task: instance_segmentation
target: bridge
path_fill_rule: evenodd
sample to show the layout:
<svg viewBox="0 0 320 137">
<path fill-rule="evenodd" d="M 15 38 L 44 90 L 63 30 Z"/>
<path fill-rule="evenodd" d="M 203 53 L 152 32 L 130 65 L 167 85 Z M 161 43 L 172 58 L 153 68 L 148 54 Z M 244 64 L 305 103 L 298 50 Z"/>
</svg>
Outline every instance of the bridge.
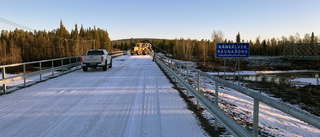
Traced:
<svg viewBox="0 0 320 137">
<path fill-rule="evenodd" d="M 262 115 L 275 116 L 288 114 L 295 118 L 294 123 L 284 125 L 294 129 L 298 131 L 303 130 L 310 130 L 311 134 L 316 134 L 320 133 L 319 127 L 320 121 L 319 117 L 313 115 L 300 110 L 296 108 L 248 89 L 210 75 L 176 61 L 157 54 L 153 54 L 150 56 L 133 56 L 127 55 L 118 57 L 113 59 L 113 68 L 109 69 L 105 72 L 98 69 L 90 69 L 87 73 L 81 70 L 77 70 L 66 72 L 58 77 L 53 76 L 58 74 L 52 73 L 52 78 L 30 86 L 23 84 L 24 87 L 9 94 L 3 94 L 0 98 L 0 128 L 1 136 L 208 136 L 198 123 L 194 115 L 187 109 L 185 103 L 168 79 L 168 75 L 180 88 L 189 97 L 194 98 L 198 109 L 203 108 L 213 116 L 214 131 L 218 132 L 221 126 L 235 136 L 257 136 L 259 131 L 258 126 L 260 116 L 264 121 L 270 118 L 263 118 Z M 219 108 L 221 96 L 227 97 L 233 94 L 243 94 L 248 98 L 252 98 L 247 101 L 236 98 L 232 101 L 245 102 L 250 106 L 252 115 L 252 126 L 249 128 L 245 128 Z M 40 81 L 43 77 L 39 74 L 50 73 L 57 70 L 66 70 L 72 66 L 77 66 L 77 60 L 73 61 L 70 59 L 61 59 L 61 66 L 44 69 L 34 73 L 26 73 L 19 76 L 0 79 L 0 84 L 3 84 L 3 91 L 5 91 L 6 84 L 18 80 L 16 78 L 24 80 L 37 74 L 40 75 Z M 203 89 L 200 85 L 202 77 L 206 77 L 209 80 L 213 80 L 215 89 L 212 94 L 215 95 L 213 100 L 207 98 L 204 94 Z M 225 95 L 228 90 L 232 91 L 229 95 Z M 4 68 L 10 66 L 0 66 L 5 73 Z M 259 117 L 259 108 L 262 112 Z M 63 63 L 67 60 L 69 60 L 69 63 Z M 273 109 L 277 109 L 276 113 Z M 303 126 L 307 128 L 299 128 Z"/>
<path fill-rule="evenodd" d="M 152 60 L 152 56 L 123 56 L 114 59 L 113 69 L 109 69 L 105 72 L 98 69 L 90 69 L 87 73 L 80 70 L 60 76 L 14 92 L 8 95 L 0 96 L 0 128 L 1 136 L 203 136 L 204 132 L 198 125 L 193 116 L 185 109 L 185 105 L 166 77 Z"/>
<path fill-rule="evenodd" d="M 319 61 L 320 59 L 320 43 L 286 43 L 284 44 L 283 45 L 283 57 L 286 59 L 303 60 L 315 60 Z"/>
</svg>

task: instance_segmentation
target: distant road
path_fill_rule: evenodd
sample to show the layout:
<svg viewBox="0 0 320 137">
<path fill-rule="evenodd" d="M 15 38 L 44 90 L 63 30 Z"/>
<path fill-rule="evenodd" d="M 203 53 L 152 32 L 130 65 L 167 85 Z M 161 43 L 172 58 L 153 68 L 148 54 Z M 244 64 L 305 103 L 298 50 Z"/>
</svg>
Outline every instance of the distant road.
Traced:
<svg viewBox="0 0 320 137">
<path fill-rule="evenodd" d="M 90 136 L 109 137 L 130 136 L 134 137 L 147 136 L 157 137 L 158 136 L 171 136 L 175 137 L 180 136 L 186 137 L 205 136 L 205 134 L 195 119 L 195 116 L 187 109 L 185 104 L 158 67 L 152 60 L 150 56 L 128 56 L 117 57 L 113 61 L 113 68 L 103 71 L 100 69 L 89 69 L 87 73 L 80 70 L 19 90 L 7 95 L 0 96 L 0 137 L 23 136 L 35 137 L 38 136 Z"/>
</svg>

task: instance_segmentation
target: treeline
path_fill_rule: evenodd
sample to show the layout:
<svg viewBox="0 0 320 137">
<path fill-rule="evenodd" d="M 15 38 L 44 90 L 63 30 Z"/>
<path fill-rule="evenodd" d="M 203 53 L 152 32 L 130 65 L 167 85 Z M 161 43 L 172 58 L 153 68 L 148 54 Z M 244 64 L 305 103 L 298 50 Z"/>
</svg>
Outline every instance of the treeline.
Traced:
<svg viewBox="0 0 320 137">
<path fill-rule="evenodd" d="M 107 30 L 103 30 L 95 27 L 93 28 L 84 29 L 82 24 L 79 30 L 77 24 L 75 24 L 75 28 L 70 31 L 66 30 L 61 20 L 60 22 L 60 27 L 50 32 L 45 31 L 37 31 L 31 32 L 17 29 L 13 31 L 8 31 L 2 30 L 0 38 L 0 65 L 24 62 L 47 59 L 83 55 L 88 49 L 106 49 L 111 52 L 115 48 L 122 50 L 130 50 L 136 43 L 144 39 L 133 39 L 121 41 L 115 41 L 111 42 Z M 301 37 L 299 33 L 297 33 L 288 37 L 282 36 L 281 38 L 263 39 L 257 37 L 254 41 L 250 40 L 246 41 L 242 40 L 239 32 L 235 37 L 235 41 L 226 39 L 225 40 L 223 32 L 214 30 L 212 34 L 211 40 L 199 40 L 183 39 L 183 38 L 171 40 L 163 39 L 148 39 L 154 44 L 158 46 L 163 51 L 170 55 L 174 58 L 182 60 L 200 60 L 204 61 L 208 60 L 213 61 L 215 60 L 215 47 L 216 43 L 250 43 L 250 56 L 281 56 L 283 51 L 283 43 L 317 43 L 320 39 L 319 37 L 315 37 L 313 32 L 310 34 L 306 34 Z"/>
<path fill-rule="evenodd" d="M 306 34 L 301 38 L 300 34 L 296 33 L 295 35 L 291 35 L 288 37 L 282 36 L 281 38 L 263 39 L 259 37 L 256 38 L 255 41 L 250 40 L 246 41 L 241 39 L 240 32 L 235 37 L 235 41 L 226 39 L 224 39 L 224 35 L 222 31 L 215 31 L 214 29 L 211 40 L 200 40 L 183 39 L 183 38 L 171 40 L 163 39 L 156 39 L 148 40 L 167 53 L 172 55 L 172 57 L 181 60 L 191 60 L 193 59 L 205 61 L 207 60 L 214 61 L 215 59 L 215 47 L 216 43 L 250 43 L 250 56 L 283 56 L 283 43 L 315 43 L 319 42 L 320 38 L 319 37 L 315 37 L 313 31 L 310 36 L 310 34 Z M 138 40 L 134 40 L 131 38 L 130 42 L 128 41 L 117 42 L 115 45 L 122 47 L 133 47 L 132 43 L 140 41 Z"/>
<path fill-rule="evenodd" d="M 283 55 L 283 44 L 288 43 L 318 43 L 320 39 L 319 37 L 315 37 L 314 34 L 314 32 L 312 32 L 311 35 L 308 33 L 301 37 L 299 33 L 294 34 L 296 35 L 291 35 L 288 37 L 283 36 L 280 38 L 265 39 L 263 40 L 259 37 L 258 36 L 254 42 L 250 40 L 245 42 L 250 44 L 250 55 L 263 56 L 279 56 Z M 243 39 L 242 42 L 244 42 Z"/>
<path fill-rule="evenodd" d="M 147 39 L 148 40 L 157 46 L 160 50 L 172 55 L 175 59 L 176 58 L 183 60 L 190 60 L 195 58 L 200 59 L 207 59 L 204 57 L 208 56 L 208 54 L 207 50 L 210 50 L 210 54 L 213 54 L 214 50 L 213 49 L 212 43 L 209 42 L 211 41 L 205 40 L 200 40 L 202 41 L 187 39 L 186 40 L 181 38 L 181 39 L 170 40 L 164 39 Z M 134 47 L 137 42 L 140 42 L 146 39 L 135 39 L 131 38 L 130 40 L 123 40 L 113 41 L 112 44 L 116 48 L 122 49 L 125 50 L 129 50 L 133 47 Z M 152 48 L 158 51 L 160 51 L 156 49 Z M 210 44 L 211 46 L 208 45 Z"/>
<path fill-rule="evenodd" d="M 70 32 L 66 29 L 60 20 L 60 27 L 54 30 L 49 32 L 45 31 L 35 31 L 33 32 L 16 29 L 14 31 L 10 31 L 2 30 L 0 38 L 0 65 L 16 63 L 47 59 L 83 55 L 87 50 L 92 49 L 106 49 L 109 51 L 112 49 L 111 42 L 109 35 L 107 31 L 96 27 L 92 28 L 84 29 L 82 24 L 79 31 L 77 24 L 75 24 L 75 28 Z"/>
</svg>

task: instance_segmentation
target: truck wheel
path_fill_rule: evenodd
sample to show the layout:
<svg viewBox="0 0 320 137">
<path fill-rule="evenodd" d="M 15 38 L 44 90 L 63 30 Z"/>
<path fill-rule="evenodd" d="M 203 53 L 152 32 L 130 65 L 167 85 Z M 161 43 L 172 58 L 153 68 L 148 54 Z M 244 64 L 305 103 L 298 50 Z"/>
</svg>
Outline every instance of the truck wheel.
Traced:
<svg viewBox="0 0 320 137">
<path fill-rule="evenodd" d="M 105 66 L 101 67 L 103 68 L 103 71 L 107 71 L 107 60 L 105 63 Z"/>
<path fill-rule="evenodd" d="M 88 67 L 82 67 L 83 71 L 87 71 L 88 69 Z"/>
<path fill-rule="evenodd" d="M 112 68 L 112 58 L 110 62 L 109 68 Z"/>
</svg>

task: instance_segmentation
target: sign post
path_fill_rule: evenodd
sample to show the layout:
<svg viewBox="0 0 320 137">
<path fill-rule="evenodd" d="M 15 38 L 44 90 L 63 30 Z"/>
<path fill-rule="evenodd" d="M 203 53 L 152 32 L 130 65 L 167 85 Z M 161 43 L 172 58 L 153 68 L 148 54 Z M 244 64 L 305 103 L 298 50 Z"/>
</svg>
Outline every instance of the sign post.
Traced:
<svg viewBox="0 0 320 137">
<path fill-rule="evenodd" d="M 225 63 L 225 59 L 228 58 L 233 58 L 237 59 L 236 62 L 235 66 L 234 79 L 235 79 L 236 66 L 238 63 L 238 85 L 240 85 L 240 62 L 240 58 L 249 58 L 249 43 L 216 43 L 216 58 L 223 58 L 224 60 L 224 65 Z M 254 108 L 253 125 L 253 129 L 252 133 L 254 136 L 258 136 L 258 127 L 259 109 L 259 101 L 255 99 L 254 102 Z M 218 91 L 218 83 L 214 83 L 216 84 L 216 95 L 218 94 L 217 89 Z M 220 62 L 219 70 L 220 72 L 220 68 L 221 64 Z M 225 69 L 225 64 L 224 66 L 224 71 Z"/>
</svg>

